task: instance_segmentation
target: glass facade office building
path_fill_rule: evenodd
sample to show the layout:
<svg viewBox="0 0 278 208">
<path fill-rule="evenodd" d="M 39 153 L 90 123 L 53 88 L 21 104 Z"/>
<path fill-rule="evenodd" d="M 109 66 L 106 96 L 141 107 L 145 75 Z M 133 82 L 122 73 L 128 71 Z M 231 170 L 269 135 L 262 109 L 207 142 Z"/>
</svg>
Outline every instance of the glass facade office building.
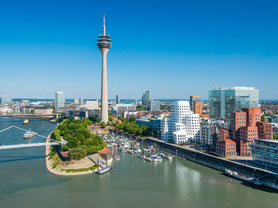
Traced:
<svg viewBox="0 0 278 208">
<path fill-rule="evenodd" d="M 256 139 L 254 144 L 251 145 L 251 150 L 252 154 L 253 162 L 258 163 L 265 166 L 266 167 L 278 168 L 278 141 L 274 140 L 260 140 Z"/>
<path fill-rule="evenodd" d="M 148 90 L 146 90 L 142 97 L 142 105 L 148 107 L 150 107 L 150 91 Z"/>
<path fill-rule="evenodd" d="M 150 106 L 150 110 L 153 111 L 160 111 L 160 102 L 158 101 L 151 101 Z"/>
<path fill-rule="evenodd" d="M 64 108 L 65 104 L 64 93 L 60 91 L 59 91 L 55 93 L 55 111 L 58 112 L 60 108 Z"/>
<path fill-rule="evenodd" d="M 242 108 L 258 108 L 259 106 L 259 90 L 252 87 L 218 87 L 220 88 L 215 88 L 209 91 L 210 116 L 213 119 L 231 119 L 233 114 L 233 112 L 240 112 Z"/>
</svg>

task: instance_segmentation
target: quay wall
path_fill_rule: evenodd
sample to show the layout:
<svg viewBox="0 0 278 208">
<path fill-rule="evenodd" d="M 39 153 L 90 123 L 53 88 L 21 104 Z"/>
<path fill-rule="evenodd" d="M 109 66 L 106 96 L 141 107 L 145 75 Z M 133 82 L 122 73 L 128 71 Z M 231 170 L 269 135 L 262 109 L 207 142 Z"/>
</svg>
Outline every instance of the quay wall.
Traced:
<svg viewBox="0 0 278 208">
<path fill-rule="evenodd" d="M 140 137 L 135 137 L 125 133 L 121 132 L 116 132 L 122 134 L 123 134 L 144 143 L 150 144 L 151 145 L 156 144 L 156 146 L 164 151 L 178 156 L 205 166 L 218 170 L 222 172 L 227 168 L 233 170 L 250 177 L 258 177 L 263 181 L 265 186 L 278 190 L 278 175 L 270 171 L 263 169 L 258 168 L 233 161 L 215 156 L 202 152 L 184 147 L 175 144 L 167 143 L 161 140 L 149 137 L 145 139 L 141 139 Z"/>
</svg>

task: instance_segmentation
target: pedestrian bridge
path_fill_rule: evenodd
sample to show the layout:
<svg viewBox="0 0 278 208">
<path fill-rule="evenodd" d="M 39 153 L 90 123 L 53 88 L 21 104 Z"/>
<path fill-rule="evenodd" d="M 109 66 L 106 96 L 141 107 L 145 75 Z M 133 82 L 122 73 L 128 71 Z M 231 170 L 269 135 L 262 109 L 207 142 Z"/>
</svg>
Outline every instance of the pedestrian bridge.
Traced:
<svg viewBox="0 0 278 208">
<path fill-rule="evenodd" d="M 50 143 L 48 142 L 44 142 L 46 143 L 34 143 L 24 144 L 8 145 L 4 145 L 0 146 L 0 150 L 5 149 L 12 149 L 21 148 L 34 147 L 45 146 L 60 145 L 61 143 L 54 142 Z"/>
<path fill-rule="evenodd" d="M 67 143 L 67 141 L 62 138 L 61 137 L 61 142 L 58 142 L 50 138 L 49 139 L 50 142 L 46 142 L 42 143 L 41 142 L 35 143 L 24 143 L 18 144 L 4 145 L 0 145 L 0 150 L 7 149 L 25 148 L 30 147 L 48 146 L 59 145 L 63 145 Z M 13 125 L 11 126 L 6 128 L 0 131 L 0 134 L 4 132 L 9 130 L 10 129 L 15 128 L 19 130 L 24 131 L 26 132 L 27 130 Z M 47 139 L 47 137 L 36 133 L 35 136 L 38 136 Z"/>
</svg>

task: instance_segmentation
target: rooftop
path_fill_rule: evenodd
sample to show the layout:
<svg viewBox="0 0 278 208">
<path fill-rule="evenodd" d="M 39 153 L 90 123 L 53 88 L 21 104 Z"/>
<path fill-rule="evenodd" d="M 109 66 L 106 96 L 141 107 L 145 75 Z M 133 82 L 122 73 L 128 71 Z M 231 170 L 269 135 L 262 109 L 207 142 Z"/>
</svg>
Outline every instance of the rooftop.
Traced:
<svg viewBox="0 0 278 208">
<path fill-rule="evenodd" d="M 107 147 L 105 147 L 97 153 L 102 154 L 107 154 L 111 152 L 111 150 Z"/>
<path fill-rule="evenodd" d="M 253 87 L 249 87 L 239 86 L 235 86 L 233 87 L 216 87 L 212 89 L 215 90 L 255 90 L 255 88 Z"/>
</svg>

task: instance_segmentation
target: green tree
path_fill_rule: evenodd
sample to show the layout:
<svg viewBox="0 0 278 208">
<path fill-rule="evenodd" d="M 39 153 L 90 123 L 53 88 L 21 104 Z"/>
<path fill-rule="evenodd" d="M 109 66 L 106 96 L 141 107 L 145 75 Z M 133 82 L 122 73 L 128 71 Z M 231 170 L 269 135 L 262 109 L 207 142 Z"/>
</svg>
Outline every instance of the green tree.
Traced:
<svg viewBox="0 0 278 208">
<path fill-rule="evenodd" d="M 78 147 L 70 149 L 69 153 L 68 154 L 71 159 L 76 160 L 80 160 L 86 156 L 87 152 L 87 147 L 81 146 L 83 147 Z"/>
<path fill-rule="evenodd" d="M 60 125 L 55 128 L 51 136 L 52 139 L 59 140 L 61 136 L 68 142 L 67 145 L 62 146 L 64 150 L 66 150 L 70 149 L 71 153 L 74 157 L 71 159 L 79 158 L 78 154 L 78 150 L 75 149 L 77 148 L 81 148 L 82 146 L 82 151 L 86 153 L 86 154 L 81 154 L 82 157 L 84 157 L 87 153 L 87 148 L 90 147 L 90 153 L 95 152 L 100 150 L 104 147 L 106 146 L 105 142 L 99 137 L 92 134 L 90 130 L 87 129 L 87 125 L 90 125 L 91 121 L 87 119 L 80 120 L 68 119 L 64 119 L 60 124 Z"/>
<path fill-rule="evenodd" d="M 86 127 L 92 125 L 92 121 L 90 119 L 86 118 L 84 120 L 83 118 L 83 123 Z"/>
<path fill-rule="evenodd" d="M 130 117 L 129 120 L 130 124 L 131 122 L 135 123 L 136 122 L 136 118 L 134 117 Z"/>
<path fill-rule="evenodd" d="M 113 117 L 115 116 L 109 115 L 108 118 L 109 122 L 113 122 L 115 118 Z"/>
<path fill-rule="evenodd" d="M 90 120 L 94 123 L 99 123 L 100 121 L 100 119 L 96 116 L 92 117 L 89 117 L 89 121 Z"/>
<path fill-rule="evenodd" d="M 136 106 L 136 110 L 140 111 L 141 110 L 145 110 L 146 109 L 142 104 L 141 106 L 140 104 Z"/>
<path fill-rule="evenodd" d="M 102 122 L 101 124 L 101 128 L 105 128 L 106 125 L 105 122 Z"/>
</svg>

